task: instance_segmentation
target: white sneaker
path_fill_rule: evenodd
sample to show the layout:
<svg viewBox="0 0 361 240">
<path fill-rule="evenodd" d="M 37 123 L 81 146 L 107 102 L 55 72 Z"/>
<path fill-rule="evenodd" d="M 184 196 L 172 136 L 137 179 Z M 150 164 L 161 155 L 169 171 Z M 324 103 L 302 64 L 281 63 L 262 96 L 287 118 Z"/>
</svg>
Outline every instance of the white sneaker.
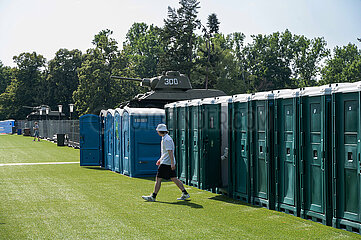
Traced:
<svg viewBox="0 0 361 240">
<path fill-rule="evenodd" d="M 155 198 L 151 196 L 142 196 L 143 199 L 150 202 L 155 202 Z"/>
<path fill-rule="evenodd" d="M 184 192 L 180 198 L 177 198 L 177 200 L 185 200 L 191 197 L 190 196 L 189 194 L 184 194 Z"/>
</svg>

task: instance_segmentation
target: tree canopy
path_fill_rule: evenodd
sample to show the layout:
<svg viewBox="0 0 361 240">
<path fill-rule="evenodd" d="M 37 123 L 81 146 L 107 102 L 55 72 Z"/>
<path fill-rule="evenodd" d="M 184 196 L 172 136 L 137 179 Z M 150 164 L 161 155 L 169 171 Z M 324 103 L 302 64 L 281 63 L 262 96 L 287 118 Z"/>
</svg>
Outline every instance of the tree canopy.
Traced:
<svg viewBox="0 0 361 240">
<path fill-rule="evenodd" d="M 59 103 L 65 106 L 74 102 L 79 115 L 90 113 L 98 114 L 101 109 L 116 108 L 122 103 L 145 91 L 137 83 L 110 78 L 111 75 L 142 78 L 150 78 L 170 70 L 180 71 L 190 77 L 193 88 L 213 88 L 222 90 L 227 94 L 249 93 L 274 89 L 303 87 L 338 82 L 348 82 L 361 81 L 361 50 L 354 44 L 335 47 L 332 51 L 328 49 L 326 40 L 321 37 L 310 39 L 303 35 L 294 34 L 287 30 L 266 34 L 258 34 L 250 36 L 251 40 L 245 43 L 246 37 L 242 32 L 236 32 L 225 35 L 221 31 L 221 22 L 215 13 L 210 13 L 205 24 L 199 20 L 198 13 L 201 5 L 199 0 L 179 0 L 179 7 L 168 7 L 168 13 L 165 17 L 163 26 L 150 25 L 143 22 L 136 22 L 131 25 L 122 44 L 112 37 L 114 32 L 107 28 L 95 34 L 92 40 L 93 47 L 83 52 L 77 49 L 70 50 L 62 48 L 57 51 L 54 58 L 47 61 L 42 55 L 35 52 L 24 52 L 13 58 L 16 66 L 11 68 L 0 63 L 0 119 L 10 118 L 23 119 L 31 111 L 24 106 L 48 105 L 55 109 Z"/>
</svg>

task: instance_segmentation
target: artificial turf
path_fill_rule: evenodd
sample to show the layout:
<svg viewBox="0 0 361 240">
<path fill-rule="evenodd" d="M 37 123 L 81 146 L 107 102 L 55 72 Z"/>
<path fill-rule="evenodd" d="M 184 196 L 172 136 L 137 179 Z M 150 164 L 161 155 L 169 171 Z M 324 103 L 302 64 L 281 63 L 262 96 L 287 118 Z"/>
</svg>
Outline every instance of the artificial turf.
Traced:
<svg viewBox="0 0 361 240">
<path fill-rule="evenodd" d="M 156 202 L 145 202 L 140 196 L 152 193 L 154 183 L 153 179 L 130 178 L 110 171 L 94 167 L 80 167 L 78 163 L 67 165 L 32 165 L 16 166 L 10 165 L 0 166 L 0 239 L 342 239 L 361 239 L 360 235 L 333 228 L 282 213 L 252 206 L 212 193 L 191 187 L 186 187 L 191 196 L 191 201 L 177 201 L 176 198 L 180 196 L 180 192 L 172 182 L 164 182 Z M 0 135 L 0 163 L 31 162 L 62 162 L 79 161 L 79 150 L 63 147 L 44 141 L 34 143 L 30 137 Z"/>
</svg>

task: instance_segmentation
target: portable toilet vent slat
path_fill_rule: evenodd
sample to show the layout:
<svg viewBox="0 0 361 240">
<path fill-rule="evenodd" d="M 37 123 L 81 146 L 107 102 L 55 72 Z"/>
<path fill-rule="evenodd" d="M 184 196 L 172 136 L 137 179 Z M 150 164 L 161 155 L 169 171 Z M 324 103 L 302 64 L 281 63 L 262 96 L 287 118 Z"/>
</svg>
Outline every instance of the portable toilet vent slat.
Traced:
<svg viewBox="0 0 361 240">
<path fill-rule="evenodd" d="M 188 184 L 195 187 L 200 188 L 200 153 L 201 155 L 200 146 L 200 132 L 201 122 L 200 124 L 201 118 L 201 99 L 196 99 L 194 100 L 189 100 L 188 104 L 189 116 L 189 133 L 188 158 Z"/>
<path fill-rule="evenodd" d="M 111 109 L 108 109 L 107 112 L 105 124 L 104 132 L 104 138 L 106 162 L 105 167 L 110 170 L 114 171 L 114 122 L 114 118 L 115 110 Z"/>
<path fill-rule="evenodd" d="M 106 122 L 107 110 L 101 110 L 100 115 L 99 113 L 100 121 L 100 127 L 101 145 L 101 166 L 105 168 L 106 164 L 106 159 L 105 142 L 105 126 Z"/>
<path fill-rule="evenodd" d="M 117 172 L 122 173 L 123 171 L 121 155 L 122 153 L 122 147 L 121 143 L 122 137 L 122 133 L 121 128 L 122 124 L 122 115 L 124 110 L 119 108 L 118 107 L 115 111 L 114 120 L 114 168 L 115 172 Z"/>
<path fill-rule="evenodd" d="M 176 147 L 177 171 L 178 177 L 183 183 L 188 184 L 188 135 L 189 123 L 188 101 L 180 101 L 175 104 L 177 117 L 176 122 L 176 141 L 175 143 Z"/>
</svg>

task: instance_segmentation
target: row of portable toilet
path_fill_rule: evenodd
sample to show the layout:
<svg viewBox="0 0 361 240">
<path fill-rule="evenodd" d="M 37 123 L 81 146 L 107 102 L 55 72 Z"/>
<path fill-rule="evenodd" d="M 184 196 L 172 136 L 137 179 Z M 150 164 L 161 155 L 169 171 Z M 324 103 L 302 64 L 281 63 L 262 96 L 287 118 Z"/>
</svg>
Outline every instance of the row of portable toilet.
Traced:
<svg viewBox="0 0 361 240">
<path fill-rule="evenodd" d="M 155 176 L 157 169 L 156 162 L 160 156 L 160 146 L 161 138 L 155 130 L 158 124 L 165 122 L 165 113 L 163 109 L 147 108 L 130 108 L 126 107 L 123 109 L 114 109 L 102 110 L 99 117 L 91 114 L 80 117 L 80 132 L 81 166 L 101 166 L 109 170 L 133 177 L 142 177 Z"/>
<path fill-rule="evenodd" d="M 166 117 L 170 132 L 177 144 L 178 173 L 184 183 L 204 189 L 226 189 L 229 196 L 252 204 L 277 210 L 339 228 L 361 233 L 361 82 L 357 83 L 346 83 L 298 89 L 288 89 L 218 98 L 178 102 L 166 105 Z M 224 153 L 228 148 L 228 155 Z"/>
<path fill-rule="evenodd" d="M 181 101 L 165 105 L 166 115 L 166 121 L 170 135 L 175 142 L 176 148 L 175 157 L 177 160 L 177 173 L 179 178 L 183 183 L 203 189 L 212 191 L 216 191 L 228 186 L 228 161 L 221 161 L 221 157 L 226 150 L 228 141 L 227 118 L 228 113 L 227 106 L 231 97 L 225 97 L 221 97 Z"/>
</svg>

